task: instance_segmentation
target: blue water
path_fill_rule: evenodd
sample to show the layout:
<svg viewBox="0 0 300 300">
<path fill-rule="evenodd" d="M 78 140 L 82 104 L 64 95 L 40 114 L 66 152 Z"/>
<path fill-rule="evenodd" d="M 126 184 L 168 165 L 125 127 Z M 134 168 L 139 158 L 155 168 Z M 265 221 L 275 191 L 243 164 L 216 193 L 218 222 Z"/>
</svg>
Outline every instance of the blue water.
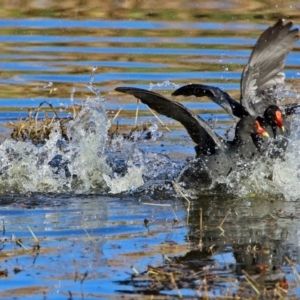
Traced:
<svg viewBox="0 0 300 300">
<path fill-rule="evenodd" d="M 206 215 L 205 225 L 215 228 L 220 224 L 229 208 L 242 214 L 237 217 L 233 216 L 225 225 L 227 231 L 225 237 L 212 238 L 206 245 L 217 244 L 260 242 L 275 243 L 276 237 L 284 243 L 299 242 L 295 221 L 276 219 L 271 221 L 265 216 L 287 206 L 280 204 L 273 209 L 269 207 L 268 199 L 258 200 L 263 209 L 254 209 L 251 198 L 218 204 L 217 211 L 214 202 L 202 196 L 195 200 L 197 206 L 191 209 L 193 215 L 189 221 L 186 200 L 178 200 L 174 194 L 163 199 L 152 199 L 153 194 L 127 196 L 51 195 L 29 194 L 24 196 L 3 195 L 0 199 L 0 219 L 5 225 L 3 253 L 10 251 L 10 256 L 1 261 L 1 269 L 8 269 L 8 277 L 3 279 L 0 299 L 41 299 L 44 294 L 47 299 L 67 299 L 72 292 L 74 299 L 106 299 L 110 296 L 120 297 L 125 295 L 125 290 L 137 295 L 133 286 L 118 283 L 131 277 L 133 273 L 132 266 L 140 272 L 146 271 L 148 265 L 158 266 L 164 262 L 162 255 L 183 255 L 194 245 L 189 239 L 199 222 L 199 202 Z M 150 85 L 168 81 L 180 85 L 192 82 L 208 83 L 238 94 L 241 73 L 259 33 L 274 22 L 265 20 L 254 24 L 246 20 L 225 22 L 165 20 L 112 20 L 91 19 L 79 20 L 63 18 L 0 18 L 0 67 L 1 71 L 0 116 L 0 132 L 8 137 L 12 129 L 5 126 L 8 121 L 14 122 L 28 115 L 27 108 L 37 107 L 45 99 L 57 107 L 71 105 L 71 91 L 75 86 L 74 100 L 78 102 L 92 94 L 85 86 L 89 82 L 92 67 L 97 66 L 94 84 L 106 99 L 105 109 L 116 112 L 122 105 L 124 111 L 116 121 L 120 124 L 134 125 L 136 99 L 113 91 L 115 87 L 124 85 L 149 89 Z M 188 156 L 193 156 L 193 144 L 182 127 L 176 127 L 171 133 L 165 133 L 166 140 L 160 140 L 152 144 L 143 143 L 139 146 L 146 151 L 160 151 L 184 159 Z M 205 99 L 189 98 L 181 99 L 185 105 L 200 112 L 205 120 L 213 118 L 218 119 L 218 133 L 223 134 L 231 119 L 214 104 Z M 286 61 L 286 73 L 289 83 L 298 86 L 300 58 L 298 43 Z M 34 240 L 26 225 L 31 228 L 40 241 L 41 252 L 31 251 Z M 140 124 L 153 117 L 143 104 L 138 107 L 145 114 L 137 120 Z M 170 95 L 173 89 L 172 84 L 153 88 Z M 11 234 L 20 239 L 29 250 L 22 250 L 11 239 Z M 285 241 L 278 233 L 287 227 L 292 235 Z M 42 288 L 18 294 L 17 288 Z M 143 203 L 151 202 L 171 205 L 167 207 L 151 206 Z M 170 207 L 174 208 L 180 224 L 173 227 L 174 213 Z M 150 219 L 150 232 L 144 225 L 144 219 Z M 172 120 L 162 117 L 168 126 L 174 125 Z M 176 244 L 166 249 L 161 246 L 172 242 Z M 14 267 L 21 268 L 21 273 L 13 274 Z M 186 290 L 185 295 L 194 295 L 194 291 Z M 208 221 L 211 217 L 215 222 L 212 226 Z M 89 273 L 80 284 L 85 272 Z M 49 82 L 53 83 L 52 87 L 46 87 Z M 274 222 L 268 227 L 265 222 Z M 256 217 L 256 222 L 251 223 L 252 218 Z M 176 245 L 184 245 L 180 250 Z"/>
</svg>

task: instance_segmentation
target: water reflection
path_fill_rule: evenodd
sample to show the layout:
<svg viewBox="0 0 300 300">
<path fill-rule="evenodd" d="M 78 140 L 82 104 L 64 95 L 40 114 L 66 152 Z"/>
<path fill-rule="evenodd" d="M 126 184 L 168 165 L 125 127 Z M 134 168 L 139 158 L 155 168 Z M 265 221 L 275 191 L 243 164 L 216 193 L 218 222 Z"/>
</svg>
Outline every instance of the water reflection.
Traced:
<svg viewBox="0 0 300 300">
<path fill-rule="evenodd" d="M 299 256 L 300 250 L 298 245 L 299 239 L 298 225 L 299 213 L 299 205 L 295 203 L 285 203 L 275 200 L 249 199 L 228 199 L 217 196 L 203 197 L 192 203 L 192 209 L 189 215 L 189 231 L 187 235 L 188 245 L 180 254 L 169 255 L 161 264 L 148 266 L 146 273 L 118 283 L 132 285 L 136 288 L 133 293 L 143 293 L 153 295 L 161 295 L 168 294 L 177 296 L 179 292 L 186 297 L 196 294 L 203 293 L 213 298 L 215 294 L 230 297 L 236 294 L 247 300 L 253 291 L 245 279 L 251 275 L 250 279 L 255 281 L 255 286 L 262 294 L 264 289 L 264 299 L 272 299 L 273 290 L 277 282 L 283 284 L 286 278 L 289 283 L 289 295 L 299 295 L 296 270 L 290 263 L 296 263 L 298 272 Z M 167 273 L 173 272 L 177 287 L 170 285 L 170 281 L 163 276 Z"/>
<path fill-rule="evenodd" d="M 15 288 L 34 288 L 37 283 L 50 298 L 56 294 L 62 297 L 70 290 L 74 296 L 81 292 L 82 287 L 85 298 L 89 295 L 113 294 L 114 290 L 120 288 L 110 280 L 114 277 L 126 279 L 133 264 L 138 269 L 142 269 L 149 263 L 158 263 L 161 258 L 160 251 L 154 249 L 160 244 L 171 239 L 179 243 L 184 241 L 185 227 L 173 227 L 174 214 L 170 208 L 175 202 L 168 200 L 163 201 L 164 206 L 169 203 L 170 207 L 150 206 L 139 202 L 135 199 L 125 198 L 121 199 L 95 196 L 71 197 L 66 195 L 62 197 L 48 197 L 44 195 L 33 195 L 29 198 L 23 198 L 3 197 L 0 212 L 5 230 L 2 237 L 6 239 L 2 253 L 10 253 L 11 258 L 2 261 L 1 269 L 7 269 L 10 277 L 17 280 L 9 280 L 9 284 L 4 287 L 1 292 L 2 297 L 8 297 L 6 293 L 13 293 Z M 39 240 L 40 250 L 32 250 L 34 239 L 27 227 L 28 224 Z M 184 208 L 181 203 L 177 201 L 176 208 L 178 218 L 184 219 Z M 25 249 L 20 249 L 10 238 L 12 234 L 17 238 L 21 239 Z M 150 220 L 149 230 L 143 224 L 146 218 Z M 22 271 L 14 275 L 12 270 L 17 267 Z M 28 298 L 35 297 L 33 290 Z M 87 278 L 80 284 L 86 272 Z M 99 293 L 99 284 L 104 286 Z M 36 292 L 39 296 L 42 291 Z"/>
</svg>

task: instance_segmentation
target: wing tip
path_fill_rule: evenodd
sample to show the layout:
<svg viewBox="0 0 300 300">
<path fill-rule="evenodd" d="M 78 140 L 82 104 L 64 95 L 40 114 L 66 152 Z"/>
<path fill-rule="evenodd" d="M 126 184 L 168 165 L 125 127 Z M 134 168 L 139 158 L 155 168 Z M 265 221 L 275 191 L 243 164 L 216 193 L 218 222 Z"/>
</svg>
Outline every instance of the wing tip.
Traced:
<svg viewBox="0 0 300 300">
<path fill-rule="evenodd" d="M 124 92 L 125 92 L 129 89 L 126 87 L 117 87 L 116 86 L 115 91 Z"/>
</svg>

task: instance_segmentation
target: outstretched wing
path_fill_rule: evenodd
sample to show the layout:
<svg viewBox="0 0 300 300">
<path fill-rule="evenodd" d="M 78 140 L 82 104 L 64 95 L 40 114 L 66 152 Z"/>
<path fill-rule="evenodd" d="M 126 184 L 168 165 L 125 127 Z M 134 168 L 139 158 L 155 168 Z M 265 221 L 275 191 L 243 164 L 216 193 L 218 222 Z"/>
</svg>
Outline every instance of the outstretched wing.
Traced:
<svg viewBox="0 0 300 300">
<path fill-rule="evenodd" d="M 130 87 L 118 87 L 114 90 L 125 93 L 130 94 L 139 99 L 145 104 L 151 108 L 159 113 L 175 120 L 181 123 L 186 129 L 188 133 L 194 142 L 198 145 L 198 149 L 201 153 L 205 155 L 214 154 L 218 148 L 220 150 L 224 149 L 224 145 L 221 139 L 212 129 L 205 121 L 195 114 L 190 110 L 180 103 L 168 99 L 154 92 L 142 89 Z"/>
<path fill-rule="evenodd" d="M 219 105 L 231 116 L 241 118 L 249 115 L 245 108 L 238 102 L 233 99 L 224 91 L 216 87 L 206 85 L 198 84 L 190 84 L 181 87 L 173 92 L 172 95 L 175 96 L 181 95 L 186 96 L 190 96 L 192 95 L 197 97 L 201 97 L 206 96 Z"/>
<path fill-rule="evenodd" d="M 289 22 L 284 25 L 284 20 L 279 20 L 276 24 L 263 32 L 255 45 L 249 60 L 243 72 L 241 82 L 241 103 L 251 115 L 263 114 L 264 109 L 269 105 L 275 103 L 276 99 L 273 97 L 260 97 L 260 94 L 277 85 L 284 83 L 285 75 L 281 72 L 284 67 L 285 58 L 292 49 L 299 38 L 298 29 L 291 29 L 293 23 Z"/>
</svg>

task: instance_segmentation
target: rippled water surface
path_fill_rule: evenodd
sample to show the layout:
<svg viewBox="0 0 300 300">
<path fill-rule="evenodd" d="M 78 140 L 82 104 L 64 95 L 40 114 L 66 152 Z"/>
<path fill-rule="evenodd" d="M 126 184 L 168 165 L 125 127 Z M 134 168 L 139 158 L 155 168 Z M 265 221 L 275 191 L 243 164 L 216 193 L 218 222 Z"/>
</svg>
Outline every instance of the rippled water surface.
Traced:
<svg viewBox="0 0 300 300">
<path fill-rule="evenodd" d="M 168 295 L 187 298 L 200 297 L 207 289 L 205 276 L 213 279 L 209 283 L 209 297 L 232 295 L 246 282 L 243 268 L 251 275 L 259 273 L 257 268 L 264 266 L 268 282 L 273 282 L 285 276 L 289 285 L 287 297 L 300 294 L 297 276 L 299 247 L 299 168 L 297 159 L 300 149 L 298 116 L 294 121 L 295 130 L 285 161 L 277 162 L 274 168 L 274 180 L 270 182 L 265 169 L 258 168 L 250 180 L 237 185 L 234 195 L 218 191 L 189 194 L 190 204 L 172 183 L 159 190 L 143 187 L 144 182 L 172 179 L 188 158 L 194 156 L 194 144 L 180 124 L 162 116 L 163 126 L 146 106 L 138 103 L 134 97 L 113 91 L 117 86 L 130 86 L 151 89 L 169 98 L 174 88 L 191 82 L 216 85 L 238 99 L 241 73 L 255 43 L 262 31 L 280 18 L 290 17 L 296 27 L 300 27 L 299 3 L 292 1 L 276 3 L 272 1 L 177 1 L 161 3 L 157 1 L 116 1 L 99 4 L 94 1 L 4 1 L 0 17 L 0 131 L 1 136 L 0 155 L 1 167 L 0 226 L 2 222 L 0 279 L 2 283 L 0 299 L 93 299 L 158 297 L 154 299 L 169 299 Z M 74 112 L 72 106 L 84 105 L 81 114 L 68 126 L 72 139 L 67 146 L 58 138 L 59 125 L 47 143 L 39 148 L 28 142 L 12 141 L 9 137 L 18 123 L 24 121 L 44 100 L 47 114 L 43 108 L 34 118 L 53 118 L 53 109 L 46 103 L 51 103 L 61 118 L 72 117 Z M 184 97 L 177 99 L 211 123 L 219 134 L 223 135 L 234 122 L 221 109 L 206 98 Z M 283 92 L 287 102 L 298 102 L 300 59 L 298 42 L 286 61 L 285 71 L 288 84 Z M 183 283 L 167 281 L 144 272 L 151 267 L 170 267 L 167 272 L 182 272 L 187 262 L 190 269 L 188 274 L 200 274 Z M 145 139 L 139 131 L 131 140 L 107 138 L 107 131 L 112 123 L 127 135 L 135 125 L 140 125 L 151 122 L 152 139 Z M 127 162 L 126 175 L 112 174 L 107 156 L 113 165 L 115 157 Z M 286 257 L 295 263 L 295 267 L 290 264 Z"/>
</svg>

